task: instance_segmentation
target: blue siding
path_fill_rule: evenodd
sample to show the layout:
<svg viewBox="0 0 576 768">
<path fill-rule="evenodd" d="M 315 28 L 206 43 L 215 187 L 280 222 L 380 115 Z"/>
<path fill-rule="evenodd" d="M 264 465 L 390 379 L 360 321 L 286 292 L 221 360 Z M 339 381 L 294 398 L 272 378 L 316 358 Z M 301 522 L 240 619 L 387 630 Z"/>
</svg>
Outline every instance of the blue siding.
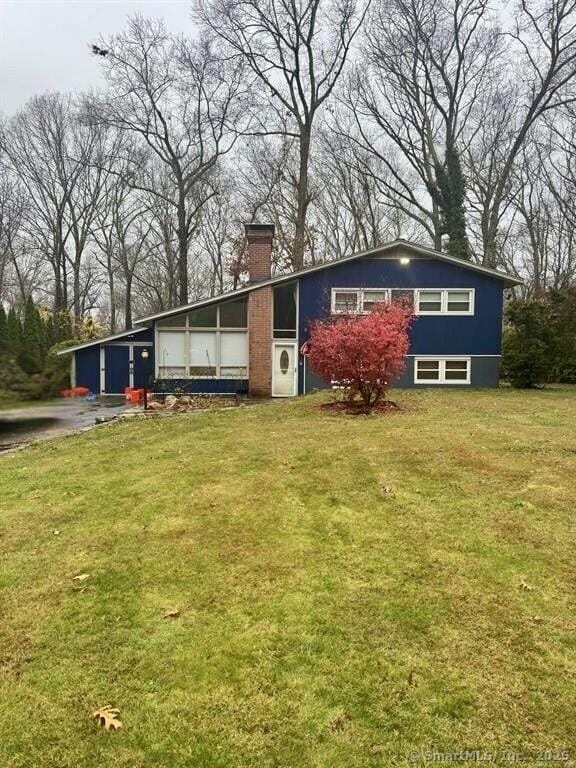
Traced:
<svg viewBox="0 0 576 768">
<path fill-rule="evenodd" d="M 145 387 L 152 388 L 154 380 L 154 351 L 153 346 L 145 347 L 149 353 L 149 357 L 145 361 L 140 354 L 144 348 L 139 346 L 134 346 L 134 386 L 140 388 Z"/>
<path fill-rule="evenodd" d="M 100 394 L 100 348 L 98 344 L 75 352 L 76 380 L 76 385 L 88 388 L 93 394 Z"/>
<path fill-rule="evenodd" d="M 78 386 L 87 386 L 92 393 L 100 394 L 100 350 L 103 345 L 105 352 L 105 394 L 123 394 L 125 387 L 129 385 L 129 343 L 153 342 L 154 336 L 153 329 L 149 328 L 139 333 L 131 333 L 109 344 L 96 342 L 91 346 L 75 352 L 76 380 Z M 135 386 L 145 386 L 147 377 L 145 363 L 142 359 L 140 353 L 143 347 L 134 345 L 134 380 Z M 150 356 L 148 360 L 149 371 L 153 372 L 149 382 L 153 379 L 154 363 L 153 346 L 148 346 Z"/>
<path fill-rule="evenodd" d="M 467 355 L 500 355 L 501 349 L 503 291 L 505 285 L 499 279 L 452 264 L 432 259 L 412 259 L 408 265 L 402 266 L 397 259 L 374 259 L 366 258 L 337 266 L 302 277 L 299 281 L 299 344 L 304 343 L 309 334 L 309 326 L 312 321 L 329 315 L 331 288 L 336 287 L 442 288 L 475 288 L 475 312 L 473 316 L 422 316 L 415 319 L 411 334 L 410 354 Z M 300 357 L 299 376 L 299 392 L 303 392 L 303 365 Z"/>
</svg>

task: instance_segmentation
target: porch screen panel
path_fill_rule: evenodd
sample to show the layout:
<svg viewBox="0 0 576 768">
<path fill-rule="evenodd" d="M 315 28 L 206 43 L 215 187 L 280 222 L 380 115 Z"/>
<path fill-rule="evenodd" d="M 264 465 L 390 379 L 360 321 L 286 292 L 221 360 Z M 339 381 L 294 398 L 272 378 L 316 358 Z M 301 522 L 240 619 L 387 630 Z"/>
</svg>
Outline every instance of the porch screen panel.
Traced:
<svg viewBox="0 0 576 768">
<path fill-rule="evenodd" d="M 248 334 L 244 333 L 230 333 L 222 332 L 220 335 L 220 375 L 223 377 L 228 377 L 232 378 L 243 377 L 247 376 L 248 356 Z"/>
<path fill-rule="evenodd" d="M 217 355 L 216 334 L 209 332 L 190 332 L 190 376 L 216 376 Z"/>
<path fill-rule="evenodd" d="M 185 375 L 185 332 L 172 331 L 158 331 L 158 364 L 160 377 L 176 377 Z"/>
</svg>

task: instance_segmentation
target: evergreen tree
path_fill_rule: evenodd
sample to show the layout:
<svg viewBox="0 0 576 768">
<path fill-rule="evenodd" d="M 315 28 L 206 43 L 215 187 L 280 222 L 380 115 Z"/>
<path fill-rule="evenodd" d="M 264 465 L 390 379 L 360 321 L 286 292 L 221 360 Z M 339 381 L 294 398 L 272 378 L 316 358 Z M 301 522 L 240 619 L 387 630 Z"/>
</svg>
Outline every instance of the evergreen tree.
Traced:
<svg viewBox="0 0 576 768">
<path fill-rule="evenodd" d="M 47 318 L 44 323 L 44 327 L 45 345 L 46 352 L 59 340 L 56 335 L 56 329 L 53 314 L 49 314 Z"/>
<path fill-rule="evenodd" d="M 549 329 L 547 323 L 547 310 L 544 302 L 532 299 L 515 299 L 508 305 L 506 314 L 509 325 L 505 330 L 502 363 L 503 373 L 513 386 L 519 388 L 529 388 L 537 386 L 546 381 L 549 370 L 550 346 Z"/>
<path fill-rule="evenodd" d="M 0 302 L 0 358 L 8 353 L 8 335 L 7 318 L 5 310 L 2 304 Z"/>
<path fill-rule="evenodd" d="M 551 290 L 547 297 L 547 320 L 549 332 L 550 347 L 549 362 L 549 377 L 551 381 L 566 383 L 576 383 L 576 287 L 559 290 Z"/>
<path fill-rule="evenodd" d="M 43 335 L 42 322 L 38 310 L 35 306 L 31 295 L 26 301 L 24 317 L 24 321 L 22 327 L 22 341 L 19 358 L 20 365 L 26 373 L 32 374 L 41 372 L 43 367 Z"/>
<path fill-rule="evenodd" d="M 70 314 L 64 310 L 56 310 L 52 318 L 53 328 L 53 343 L 58 343 L 73 338 Z"/>
<path fill-rule="evenodd" d="M 466 223 L 465 204 L 466 184 L 458 151 L 453 139 L 449 138 L 446 145 L 446 153 L 443 165 L 437 161 L 435 169 L 436 179 L 436 187 L 430 190 L 432 197 L 442 212 L 442 223 L 443 233 L 449 236 L 447 250 L 449 254 L 458 258 L 469 260 L 472 256 L 466 232 Z"/>
<path fill-rule="evenodd" d="M 7 320 L 7 348 L 8 354 L 12 359 L 17 359 L 20 353 L 22 338 L 22 330 L 20 320 L 13 306 L 11 307 L 8 313 Z"/>
</svg>

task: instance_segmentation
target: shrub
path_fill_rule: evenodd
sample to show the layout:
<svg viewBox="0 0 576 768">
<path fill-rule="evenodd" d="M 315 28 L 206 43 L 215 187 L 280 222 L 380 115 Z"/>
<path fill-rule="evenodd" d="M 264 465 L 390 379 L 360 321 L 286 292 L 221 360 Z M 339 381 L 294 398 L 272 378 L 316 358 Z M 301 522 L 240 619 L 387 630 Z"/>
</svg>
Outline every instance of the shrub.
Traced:
<svg viewBox="0 0 576 768">
<path fill-rule="evenodd" d="M 359 397 L 368 412 L 384 398 L 393 380 L 402 373 L 409 346 L 408 332 L 413 316 L 413 309 L 403 302 L 378 303 L 369 315 L 353 315 L 312 323 L 309 341 L 304 345 L 303 350 L 313 370 L 327 380 L 336 382 L 345 388 L 346 396 L 350 402 Z"/>
<path fill-rule="evenodd" d="M 543 302 L 536 300 L 527 300 L 517 299 L 510 302 L 507 308 L 507 318 L 510 325 L 505 329 L 503 345 L 503 374 L 515 388 L 531 388 L 545 382 L 548 372 L 548 348 L 546 308 Z"/>
</svg>

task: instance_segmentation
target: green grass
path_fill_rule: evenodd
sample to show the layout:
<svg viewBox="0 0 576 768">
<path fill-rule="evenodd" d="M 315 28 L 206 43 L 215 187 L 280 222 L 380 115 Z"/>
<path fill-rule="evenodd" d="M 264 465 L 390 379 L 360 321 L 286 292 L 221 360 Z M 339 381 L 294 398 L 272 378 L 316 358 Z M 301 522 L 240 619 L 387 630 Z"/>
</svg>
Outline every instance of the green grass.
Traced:
<svg viewBox="0 0 576 768">
<path fill-rule="evenodd" d="M 395 395 L 406 409 L 386 417 L 351 417 L 320 412 L 321 396 L 273 405 L 112 424 L 78 436 L 55 440 L 0 458 L 0 764 L 1 768 L 287 767 L 343 768 L 407 765 L 410 750 L 571 750 L 570 766 L 576 756 L 576 561 L 574 552 L 576 509 L 576 388 L 539 391 L 422 391 Z M 100 731 L 90 717 L 93 710 L 108 703 L 120 708 L 124 729 L 116 734 Z M 162 619 L 167 608 L 180 608 L 180 618 Z M 524 765 L 551 765 L 532 756 Z M 80 572 L 91 575 L 85 583 L 72 580 Z"/>
</svg>

